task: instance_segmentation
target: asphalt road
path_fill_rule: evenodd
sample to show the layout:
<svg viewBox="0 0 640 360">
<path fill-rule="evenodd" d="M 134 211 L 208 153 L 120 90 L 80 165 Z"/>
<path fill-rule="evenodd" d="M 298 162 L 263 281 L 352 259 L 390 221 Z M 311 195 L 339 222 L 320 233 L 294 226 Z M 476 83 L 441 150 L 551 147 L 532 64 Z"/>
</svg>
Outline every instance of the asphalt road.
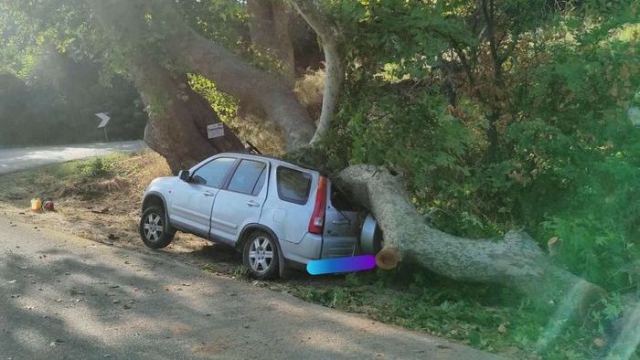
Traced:
<svg viewBox="0 0 640 360">
<path fill-rule="evenodd" d="M 143 141 L 131 141 L 129 142 L 120 142 L 73 145 L 60 146 L 38 147 L 20 148 L 0 149 L 0 175 L 43 165 L 68 161 L 97 156 L 101 156 L 116 152 L 129 152 L 141 150 L 145 147 Z"/>
<path fill-rule="evenodd" d="M 304 302 L 289 295 L 261 288 L 252 283 L 220 277 L 179 261 L 171 254 L 143 249 L 131 251 L 20 223 L 18 215 L 0 213 L 0 359 L 258 359 L 496 359 L 490 355 L 439 339 Z"/>
</svg>

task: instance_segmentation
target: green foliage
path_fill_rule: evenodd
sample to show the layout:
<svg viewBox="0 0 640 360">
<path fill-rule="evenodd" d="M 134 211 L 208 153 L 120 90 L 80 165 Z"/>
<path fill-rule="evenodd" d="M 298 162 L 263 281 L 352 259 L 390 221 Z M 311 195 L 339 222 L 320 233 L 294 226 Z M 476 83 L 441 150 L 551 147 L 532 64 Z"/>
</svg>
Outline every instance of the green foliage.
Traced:
<svg viewBox="0 0 640 360">
<path fill-rule="evenodd" d="M 90 161 L 80 164 L 78 169 L 81 177 L 86 178 L 94 178 L 103 177 L 110 173 L 110 167 L 101 157 L 97 157 Z"/>
<path fill-rule="evenodd" d="M 415 205 L 441 230 L 472 237 L 494 237 L 512 228 L 525 228 L 546 249 L 548 239 L 557 238 L 552 258 L 555 263 L 611 291 L 601 310 L 591 312 L 589 322 L 571 324 L 556 336 L 542 352 L 543 358 L 558 359 L 594 358 L 604 351 L 593 344 L 594 338 L 606 338 L 607 325 L 621 314 L 620 295 L 640 289 L 640 186 L 640 130 L 633 128 L 626 114 L 640 92 L 638 5 L 628 2 L 601 6 L 595 2 L 549 9 L 537 19 L 505 2 L 497 2 L 497 32 L 510 34 L 499 50 L 503 58 L 501 82 L 494 77 L 488 39 L 478 36 L 468 18 L 476 11 L 470 2 L 441 2 L 435 5 L 391 1 L 337 3 L 333 8 L 347 32 L 348 79 L 336 125 L 327 144 L 341 164 L 370 163 L 388 166 L 404 174 Z M 373 316 L 390 321 L 452 337 L 486 349 L 512 343 L 531 352 L 547 331 L 554 307 L 535 308 L 527 302 L 494 301 L 502 316 L 493 317 L 488 305 L 492 294 L 499 296 L 505 292 L 491 287 L 478 299 L 458 285 L 426 282 L 415 278 L 406 285 L 415 292 L 402 291 Z M 318 302 L 348 309 L 363 296 L 357 292 L 347 295 L 324 289 L 308 296 Z M 487 156 L 489 115 L 497 110 L 498 147 L 495 158 Z M 386 273 L 373 280 L 383 288 L 407 280 L 407 273 L 397 275 Z M 509 321 L 508 332 L 502 335 L 494 333 L 502 321 Z M 441 332 L 458 321 L 458 337 Z M 447 301 L 438 300 L 437 289 L 449 294 Z M 466 54 L 466 65 L 461 63 L 459 53 Z M 498 14 L 513 14 L 508 20 Z"/>
<path fill-rule="evenodd" d="M 188 78 L 189 80 L 189 84 L 193 90 L 205 97 L 222 121 L 229 123 L 236 119 L 238 108 L 238 102 L 230 96 L 218 90 L 213 82 L 199 75 L 193 74 L 189 74 Z"/>
<path fill-rule="evenodd" d="M 54 70 L 54 64 L 48 59 L 46 73 L 42 72 L 31 78 L 27 83 L 11 74 L 0 75 L 3 86 L 0 90 L 0 147 L 11 146 L 58 144 L 104 141 L 103 129 L 97 129 L 98 121 L 94 113 L 108 111 L 112 119 L 108 127 L 110 140 L 141 139 L 147 117 L 143 110 L 135 88 L 121 78 L 114 78 L 110 86 L 102 85 L 98 80 L 98 73 L 92 65 L 72 62 L 64 63 L 64 70 L 58 75 L 53 76 L 50 72 Z"/>
<path fill-rule="evenodd" d="M 469 16 L 482 10 L 468 2 L 458 1 L 418 4 L 389 0 L 385 1 L 334 3 L 335 17 L 345 24 L 348 65 L 348 84 L 329 148 L 336 149 L 341 163 L 372 163 L 391 167 L 405 175 L 416 206 L 441 229 L 466 236 L 483 237 L 499 236 L 510 228 L 525 227 L 544 247 L 551 236 L 562 239 L 557 261 L 568 269 L 612 290 L 638 287 L 636 269 L 625 265 L 640 259 L 638 252 L 638 166 L 640 134 L 631 125 L 625 114 L 640 86 L 638 36 L 635 30 L 637 6 L 625 3 L 603 7 L 596 3 L 555 5 L 549 6 L 526 2 L 496 2 L 494 31 L 511 35 L 501 51 L 501 82 L 491 76 L 492 64 L 486 56 L 489 39 L 479 41 Z M 487 112 L 498 111 L 498 155 L 493 159 L 487 157 Z M 458 57 L 466 53 L 466 64 L 450 65 Z M 541 11 L 538 17 L 532 16 L 530 5 Z M 446 52 L 453 47 L 458 55 Z"/>
<path fill-rule="evenodd" d="M 542 307 L 534 306 L 532 302 L 519 296 L 508 289 L 487 285 L 461 284 L 415 268 L 408 264 L 404 264 L 396 270 L 349 274 L 343 282 L 329 281 L 297 286 L 289 289 L 295 296 L 333 308 L 362 313 L 375 319 L 458 341 L 485 350 L 503 353 L 509 358 L 528 359 L 574 359 L 597 358 L 603 350 L 592 342 L 596 338 L 608 340 L 607 325 L 619 315 L 622 309 L 621 298 L 616 295 L 606 299 L 600 311 L 594 311 L 586 322 L 571 322 L 558 334 L 551 339 L 551 343 L 544 349 L 538 348 L 539 341 L 550 335 L 554 306 Z"/>
</svg>

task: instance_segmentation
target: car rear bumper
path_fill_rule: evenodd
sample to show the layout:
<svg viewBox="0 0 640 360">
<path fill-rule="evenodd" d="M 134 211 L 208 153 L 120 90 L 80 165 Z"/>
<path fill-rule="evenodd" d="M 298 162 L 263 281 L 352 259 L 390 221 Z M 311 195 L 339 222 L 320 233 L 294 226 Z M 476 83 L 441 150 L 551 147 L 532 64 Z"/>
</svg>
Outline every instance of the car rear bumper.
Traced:
<svg viewBox="0 0 640 360">
<path fill-rule="evenodd" d="M 354 237 L 333 237 L 329 238 L 314 234 L 306 233 L 298 244 L 283 242 L 284 255 L 287 260 L 306 265 L 309 261 L 324 258 L 346 257 L 356 255 L 358 251 L 358 239 Z"/>
<path fill-rule="evenodd" d="M 352 256 L 356 255 L 358 250 L 357 246 L 358 242 L 358 239 L 354 237 L 329 237 L 331 238 L 324 237 L 322 245 L 321 258 L 326 258 L 345 257 Z"/>
</svg>

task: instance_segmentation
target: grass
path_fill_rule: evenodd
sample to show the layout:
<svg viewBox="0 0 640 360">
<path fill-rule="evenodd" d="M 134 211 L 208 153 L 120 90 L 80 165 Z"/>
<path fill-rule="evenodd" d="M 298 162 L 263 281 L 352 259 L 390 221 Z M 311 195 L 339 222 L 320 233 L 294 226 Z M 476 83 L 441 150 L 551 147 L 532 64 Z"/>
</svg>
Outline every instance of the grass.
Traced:
<svg viewBox="0 0 640 360">
<path fill-rule="evenodd" d="M 526 359 L 576 359 L 595 358 L 605 350 L 593 341 L 602 337 L 600 332 L 590 324 L 570 324 L 544 349 L 537 353 L 536 344 L 548 330 L 552 311 L 535 307 L 530 302 L 507 289 L 486 285 L 465 284 L 444 279 L 424 271 L 416 272 L 414 268 L 401 268 L 391 272 L 379 271 L 347 275 L 344 281 L 323 286 L 318 284 L 294 286 L 289 292 L 302 299 L 345 311 L 360 313 L 376 320 L 450 339 L 487 351 L 499 353 L 511 358 Z"/>
<path fill-rule="evenodd" d="M 536 343 L 546 332 L 554 307 L 539 308 L 507 289 L 486 285 L 475 285 L 449 281 L 407 264 L 393 271 L 378 271 L 340 276 L 310 277 L 302 273 L 296 274 L 290 279 L 264 283 L 249 279 L 236 254 L 231 250 L 207 245 L 204 241 L 181 234 L 168 250 L 193 259 L 200 259 L 204 270 L 291 294 L 301 299 L 344 311 L 362 314 L 370 318 L 457 341 L 484 350 L 503 354 L 510 358 L 529 359 L 581 359 L 598 357 L 606 348 L 606 329 L 598 324 L 598 316 L 607 314 L 593 314 L 595 320 L 570 324 L 542 351 L 535 353 Z M 154 152 L 129 155 L 122 154 L 49 166 L 38 169 L 0 176 L 0 201 L 21 209 L 28 209 L 30 199 L 37 196 L 54 200 L 59 211 L 51 216 L 26 213 L 34 223 L 50 221 L 51 226 L 60 227 L 92 240 L 103 241 L 117 239 L 118 245 L 142 248 L 137 233 L 137 225 L 141 195 L 144 189 L 153 178 L 170 174 L 166 162 Z M 617 310 L 611 303 L 605 310 L 614 315 Z"/>
<path fill-rule="evenodd" d="M 164 160 L 157 154 L 149 152 L 135 155 L 117 154 L 85 160 L 73 161 L 20 172 L 0 177 L 0 201 L 10 202 L 19 206 L 32 197 L 63 199 L 77 198 L 87 200 L 118 195 L 139 195 L 146 185 L 155 177 L 169 174 L 170 172 Z"/>
</svg>

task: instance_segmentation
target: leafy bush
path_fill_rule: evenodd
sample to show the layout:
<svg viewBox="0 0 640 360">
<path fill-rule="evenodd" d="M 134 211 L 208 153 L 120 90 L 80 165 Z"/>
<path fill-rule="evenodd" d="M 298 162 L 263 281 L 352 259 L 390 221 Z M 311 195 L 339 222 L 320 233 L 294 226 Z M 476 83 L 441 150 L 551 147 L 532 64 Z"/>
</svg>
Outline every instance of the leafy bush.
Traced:
<svg viewBox="0 0 640 360">
<path fill-rule="evenodd" d="M 110 173 L 111 168 L 109 164 L 105 162 L 102 157 L 96 157 L 95 159 L 85 162 L 79 165 L 78 168 L 80 172 L 80 176 L 83 178 L 91 178 L 104 177 Z"/>
</svg>

